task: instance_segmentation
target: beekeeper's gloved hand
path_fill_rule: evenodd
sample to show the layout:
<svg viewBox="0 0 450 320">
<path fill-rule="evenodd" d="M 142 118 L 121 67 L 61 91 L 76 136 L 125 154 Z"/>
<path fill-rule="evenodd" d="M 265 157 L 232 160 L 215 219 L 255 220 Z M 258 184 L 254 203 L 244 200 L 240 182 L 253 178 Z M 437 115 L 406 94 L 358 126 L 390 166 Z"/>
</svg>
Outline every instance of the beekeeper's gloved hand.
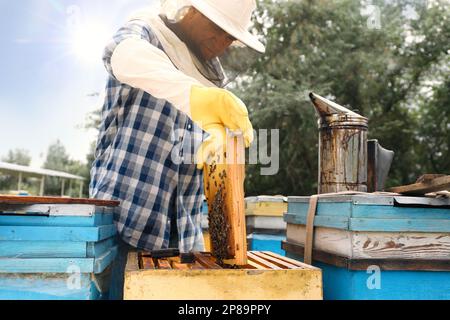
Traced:
<svg viewBox="0 0 450 320">
<path fill-rule="evenodd" d="M 196 157 L 196 163 L 199 170 L 203 169 L 205 165 L 209 164 L 213 161 L 220 163 L 224 161 L 224 154 L 226 151 L 226 145 L 227 137 L 226 130 L 224 126 L 220 124 L 209 124 L 202 129 L 209 133 L 209 137 L 204 141 L 197 152 Z"/>
<path fill-rule="evenodd" d="M 191 90 L 190 102 L 191 106 L 191 119 L 195 122 L 206 132 L 211 133 L 207 130 L 213 131 L 217 134 L 218 125 L 229 129 L 234 132 L 241 132 L 244 138 L 245 146 L 249 147 L 254 138 L 252 125 L 249 119 L 248 111 L 245 105 L 240 99 L 230 92 L 224 89 L 193 86 Z"/>
</svg>

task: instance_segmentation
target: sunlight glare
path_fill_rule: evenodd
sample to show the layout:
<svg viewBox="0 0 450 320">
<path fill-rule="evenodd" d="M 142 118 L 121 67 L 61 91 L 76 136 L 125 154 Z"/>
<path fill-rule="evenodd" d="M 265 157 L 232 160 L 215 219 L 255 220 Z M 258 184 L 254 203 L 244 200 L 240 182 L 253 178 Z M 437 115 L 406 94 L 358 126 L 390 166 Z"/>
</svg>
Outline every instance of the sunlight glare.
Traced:
<svg viewBox="0 0 450 320">
<path fill-rule="evenodd" d="M 111 36 L 109 30 L 103 25 L 99 23 L 83 23 L 75 28 L 72 33 L 71 40 L 72 49 L 74 55 L 84 62 L 88 63 L 92 63 L 99 62 L 101 59 L 103 51 L 106 45 L 108 40 Z"/>
</svg>

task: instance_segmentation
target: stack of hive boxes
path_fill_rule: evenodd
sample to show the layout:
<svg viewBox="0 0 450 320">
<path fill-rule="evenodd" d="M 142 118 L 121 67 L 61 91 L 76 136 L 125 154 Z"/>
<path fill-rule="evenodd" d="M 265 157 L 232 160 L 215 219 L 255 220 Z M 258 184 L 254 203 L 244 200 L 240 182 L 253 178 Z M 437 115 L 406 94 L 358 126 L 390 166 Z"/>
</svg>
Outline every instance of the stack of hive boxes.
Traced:
<svg viewBox="0 0 450 320">
<path fill-rule="evenodd" d="M 16 197 L 0 197 L 0 299 L 17 300 L 51 300 L 55 299 L 74 300 L 92 300 L 105 298 L 108 291 L 110 265 L 115 257 L 117 249 L 115 241 L 116 229 L 113 222 L 113 207 L 119 203 L 113 202 L 75 199 Z"/>
<path fill-rule="evenodd" d="M 282 248 L 282 241 L 286 239 L 286 224 L 283 219 L 283 215 L 287 212 L 287 201 L 286 197 L 280 196 L 260 196 L 254 197 L 246 198 L 246 220 L 249 250 L 260 251 L 271 251 L 283 255 L 286 253 Z"/>
<path fill-rule="evenodd" d="M 313 265 L 322 269 L 324 278 L 324 296 L 326 300 L 343 299 L 450 299 L 450 223 L 450 199 L 441 199 L 369 194 L 365 195 L 322 195 L 318 203 L 314 224 Z M 283 245 L 289 257 L 303 260 L 306 240 L 306 226 L 310 197 L 288 197 L 288 212 L 285 216 L 285 220 L 288 224 L 287 231 L 287 240 Z"/>
</svg>

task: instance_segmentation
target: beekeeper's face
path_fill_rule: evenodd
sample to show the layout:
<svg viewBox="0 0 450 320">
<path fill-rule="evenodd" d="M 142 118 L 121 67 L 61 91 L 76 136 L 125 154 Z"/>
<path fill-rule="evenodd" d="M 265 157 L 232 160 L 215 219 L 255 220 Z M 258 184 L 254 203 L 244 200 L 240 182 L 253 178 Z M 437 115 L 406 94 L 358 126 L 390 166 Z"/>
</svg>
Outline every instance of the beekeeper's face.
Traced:
<svg viewBox="0 0 450 320">
<path fill-rule="evenodd" d="M 183 20 L 185 19 L 190 22 L 191 28 L 187 31 L 189 32 L 188 36 L 191 43 L 191 49 L 192 49 L 205 60 L 209 60 L 222 55 L 236 39 L 223 30 L 201 13 L 192 7 Z"/>
</svg>

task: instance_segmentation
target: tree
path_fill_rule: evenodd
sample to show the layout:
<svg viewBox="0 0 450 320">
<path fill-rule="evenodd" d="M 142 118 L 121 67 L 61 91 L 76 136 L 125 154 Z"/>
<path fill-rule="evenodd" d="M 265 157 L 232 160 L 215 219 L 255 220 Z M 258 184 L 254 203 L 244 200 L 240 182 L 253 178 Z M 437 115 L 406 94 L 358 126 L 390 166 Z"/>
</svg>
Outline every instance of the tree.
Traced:
<svg viewBox="0 0 450 320">
<path fill-rule="evenodd" d="M 312 91 L 327 97 L 351 109 L 357 109 L 359 113 L 370 118 L 369 136 L 380 140 L 382 145 L 395 151 L 396 155 L 388 184 L 410 183 L 420 174 L 430 169 L 449 171 L 448 156 L 449 91 L 447 82 L 440 81 L 432 70 L 447 68 L 450 64 L 445 60 L 449 50 L 449 4 L 444 1 L 434 1 L 428 9 L 413 1 L 371 1 L 381 12 L 381 29 L 371 28 L 368 22 L 368 17 L 363 14 L 364 6 L 358 1 L 311 1 L 262 0 L 256 15 L 257 22 L 254 27 L 258 33 L 263 34 L 267 43 L 267 52 L 255 59 L 248 70 L 241 75 L 233 89 L 247 104 L 255 128 L 280 130 L 280 171 L 277 175 L 264 177 L 259 174 L 259 166 L 248 166 L 246 191 L 249 195 L 266 194 L 305 195 L 317 192 L 317 147 L 318 137 L 317 120 L 307 93 Z M 432 100 L 418 100 L 425 81 L 434 93 Z M 246 57 L 237 54 L 231 68 L 234 72 L 245 64 Z M 412 6 L 419 18 L 414 20 L 403 13 Z M 435 126 L 434 117 L 440 117 L 442 124 Z M 437 108 L 428 108 L 432 101 L 437 104 Z M 426 118 L 428 125 L 421 123 Z"/>
<path fill-rule="evenodd" d="M 83 192 L 83 196 L 88 197 L 89 176 L 90 165 L 82 162 L 71 159 L 66 150 L 65 146 L 58 140 L 48 148 L 47 157 L 43 167 L 48 169 L 70 173 L 85 178 Z M 62 183 L 60 179 L 50 177 L 46 179 L 46 193 L 53 195 L 61 195 L 61 185 Z M 75 187 L 69 190 L 66 185 L 65 195 L 75 197 L 79 197 L 79 189 Z"/>
<path fill-rule="evenodd" d="M 32 158 L 31 157 L 28 150 L 22 149 L 16 149 L 14 150 L 10 150 L 6 156 L 2 157 L 2 161 L 8 163 L 26 166 L 30 166 Z"/>
<path fill-rule="evenodd" d="M 48 149 L 45 164 L 44 162 L 43 168 L 53 170 L 62 171 L 66 171 L 70 163 L 70 159 L 65 147 L 58 139 L 55 143 L 50 145 Z"/>
<path fill-rule="evenodd" d="M 2 157 L 1 161 L 8 163 L 20 165 L 25 166 L 30 166 L 32 158 L 31 157 L 28 150 L 22 149 L 15 149 L 13 150 L 9 150 L 6 156 Z M 0 176 L 0 190 L 6 192 L 17 189 L 17 183 L 18 175 L 7 173 L 2 173 Z M 32 185 L 30 185 L 30 179 L 23 177 L 22 182 L 22 190 L 29 190 Z"/>
</svg>

